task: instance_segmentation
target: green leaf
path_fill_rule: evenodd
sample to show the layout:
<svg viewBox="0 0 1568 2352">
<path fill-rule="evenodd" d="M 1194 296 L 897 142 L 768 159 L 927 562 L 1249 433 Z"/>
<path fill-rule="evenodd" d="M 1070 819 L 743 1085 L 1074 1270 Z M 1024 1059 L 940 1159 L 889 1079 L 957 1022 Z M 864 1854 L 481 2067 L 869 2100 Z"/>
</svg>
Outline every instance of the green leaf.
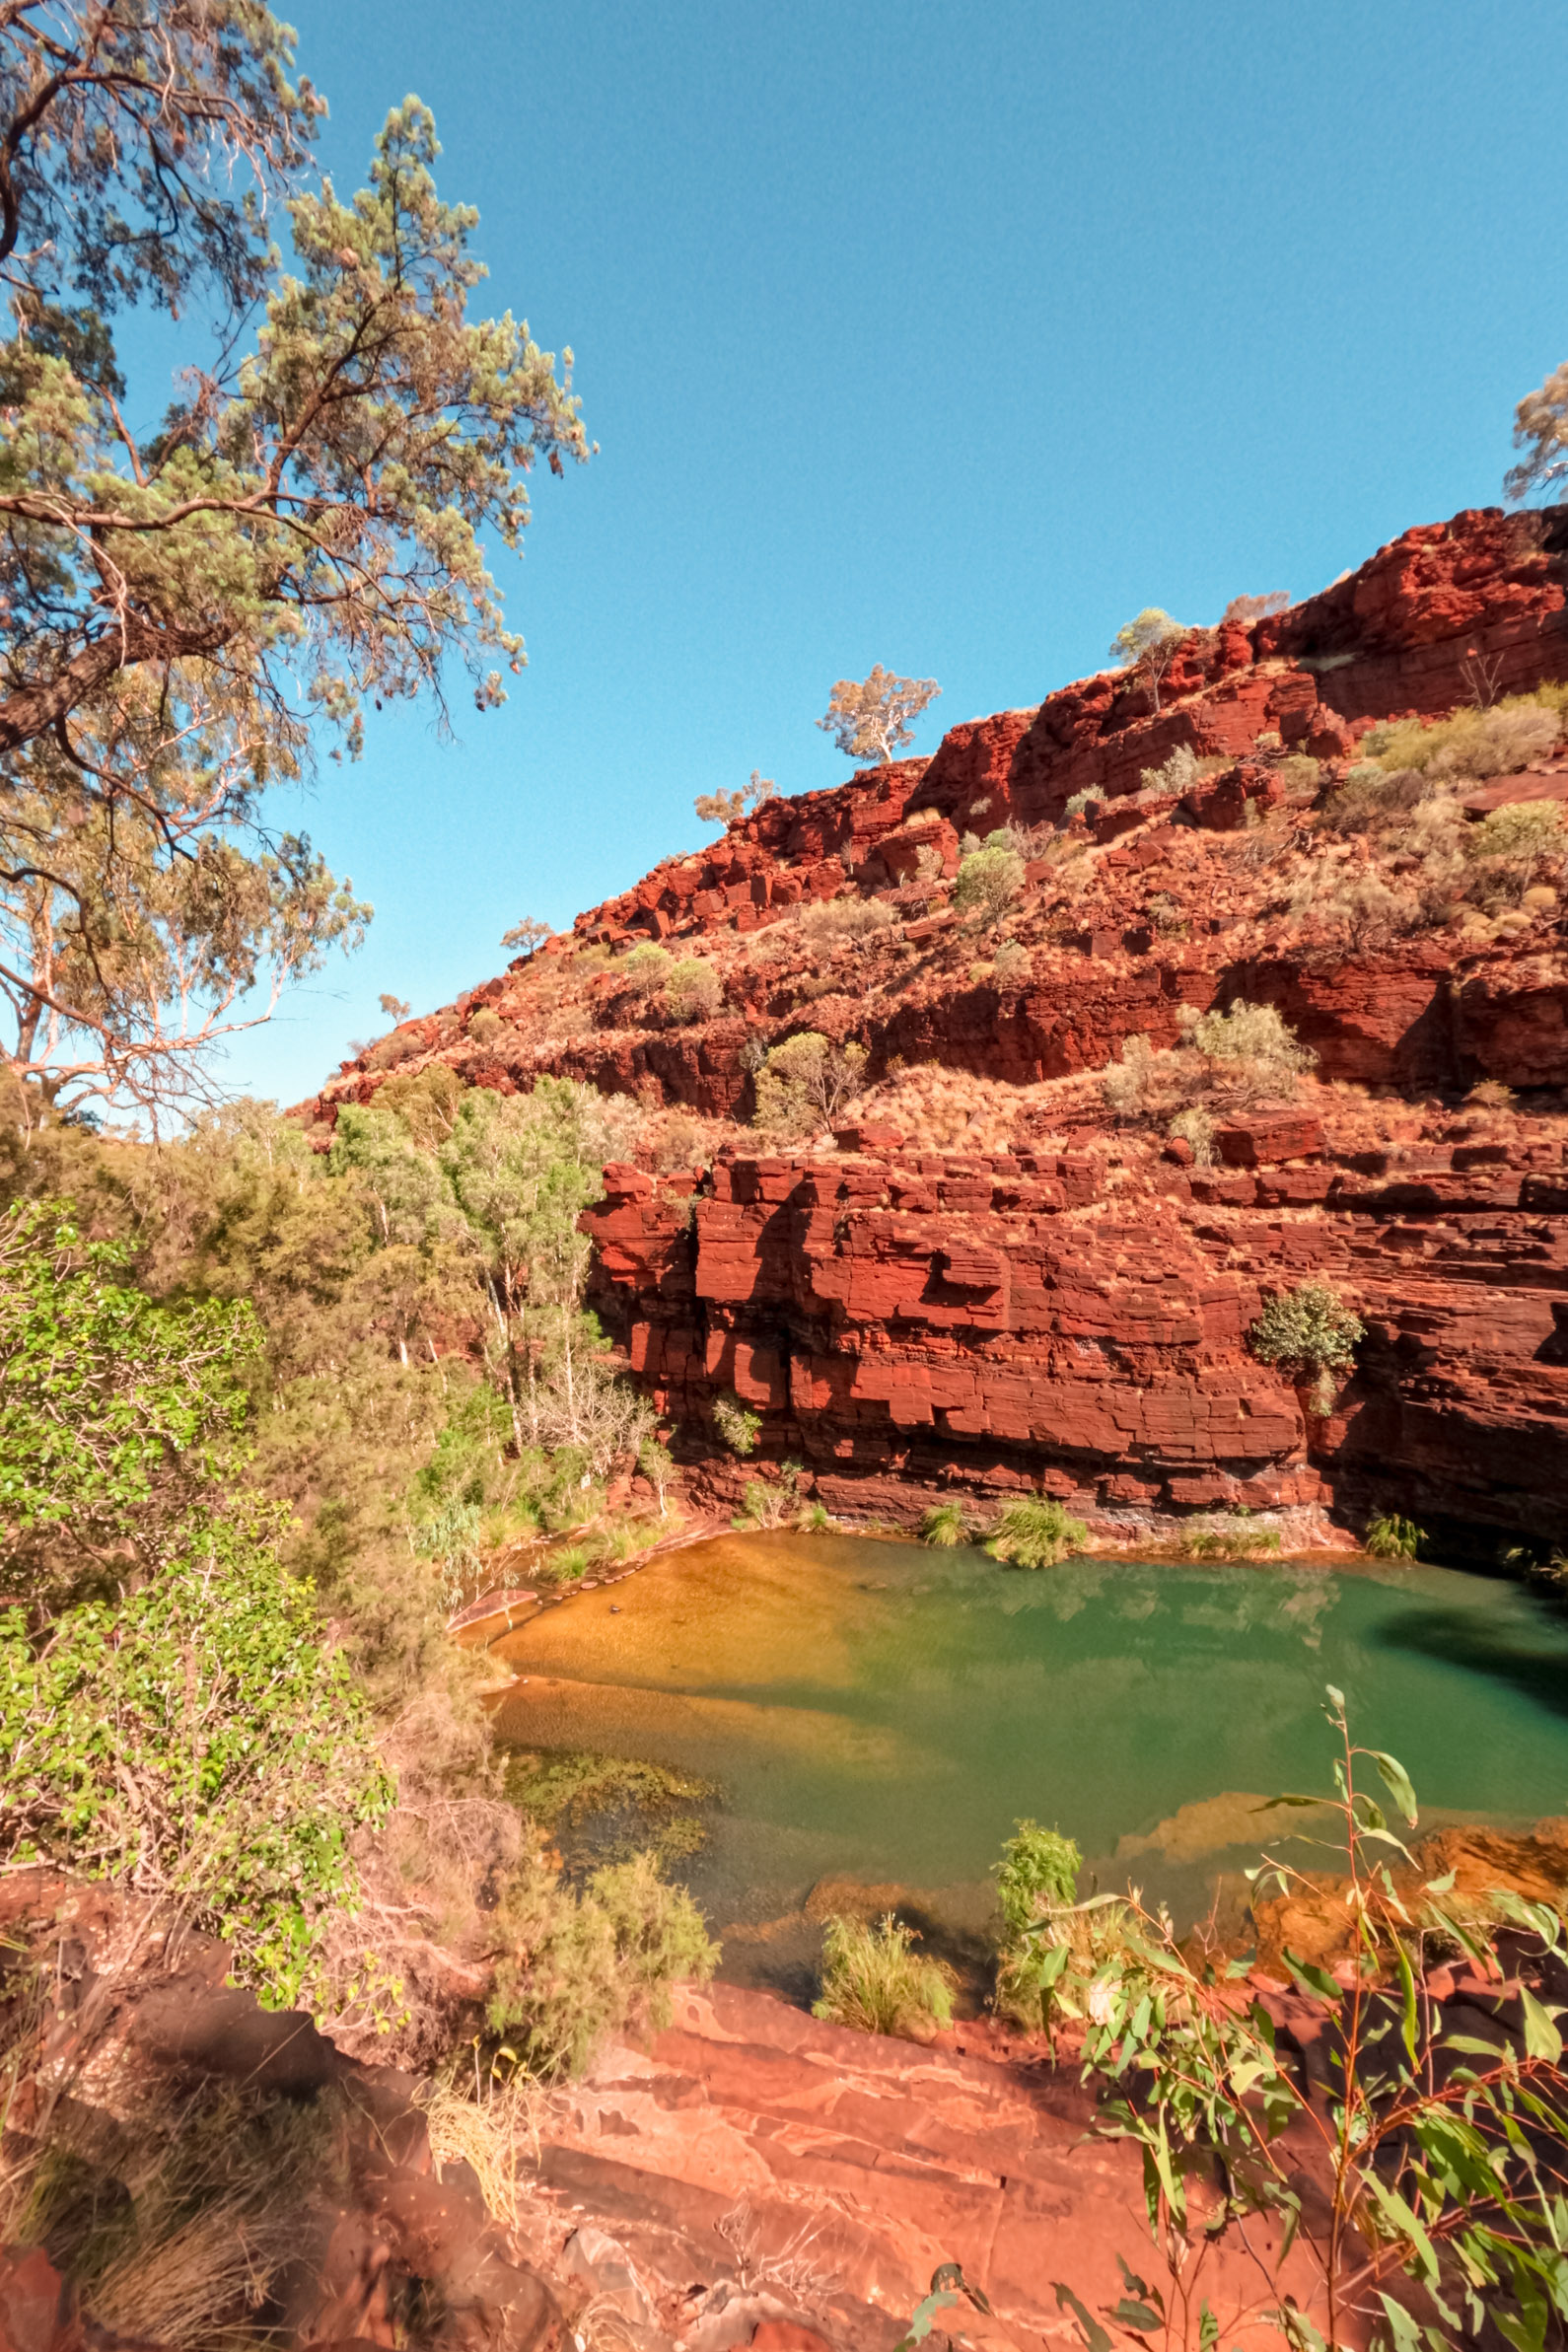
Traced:
<svg viewBox="0 0 1568 2352">
<path fill-rule="evenodd" d="M 1158 2332 L 1165 2324 L 1163 2316 L 1142 2303 L 1123 2297 L 1110 2309 L 1110 2316 L 1125 2326 L 1145 2332 Z"/>
<path fill-rule="evenodd" d="M 1373 1758 L 1397 1809 L 1408 1823 L 1415 1825 L 1418 1819 L 1418 1812 L 1414 1790 L 1405 1769 L 1397 1759 L 1385 1751 L 1371 1750 Z"/>
<path fill-rule="evenodd" d="M 1421 2330 L 1416 2321 L 1400 2304 L 1380 2288 L 1378 2297 L 1385 2309 L 1394 2352 L 1421 2352 L 1422 2342 Z"/>
<path fill-rule="evenodd" d="M 1282 1956 L 1288 1969 L 1306 1991 L 1338 2005 L 1342 1998 L 1342 1989 L 1329 1974 L 1319 1965 L 1302 1960 L 1287 1947 Z"/>
<path fill-rule="evenodd" d="M 1112 2352 L 1111 2339 L 1106 2330 L 1096 2321 L 1079 2298 L 1063 2281 L 1052 2281 L 1058 2308 L 1071 2311 L 1082 2331 L 1087 2352 Z"/>
<path fill-rule="evenodd" d="M 906 2348 L 918 2345 L 930 2334 L 936 2316 L 943 2311 L 957 2306 L 961 2299 L 958 2294 L 945 2290 L 928 2294 L 917 2307 L 911 2318 L 909 2329 L 896 2348 L 896 2352 L 906 2352 Z"/>
<path fill-rule="evenodd" d="M 1402 2000 L 1402 2033 L 1408 2061 L 1412 2069 L 1416 2066 L 1418 2019 L 1414 1977 L 1403 1944 L 1396 1937 L 1394 1947 Z"/>
<path fill-rule="evenodd" d="M 1145 2302 L 1154 2304 L 1163 2312 L 1163 2297 L 1138 2275 L 1133 2271 L 1118 2250 L 1115 2257 L 1123 2282 L 1131 2295 Z"/>
<path fill-rule="evenodd" d="M 1561 2060 L 1563 2049 L 1562 2037 L 1553 2020 L 1556 2013 L 1548 2012 L 1527 1986 L 1521 1986 L 1520 1991 L 1527 2057 L 1545 2060 L 1554 2065 Z"/>
</svg>

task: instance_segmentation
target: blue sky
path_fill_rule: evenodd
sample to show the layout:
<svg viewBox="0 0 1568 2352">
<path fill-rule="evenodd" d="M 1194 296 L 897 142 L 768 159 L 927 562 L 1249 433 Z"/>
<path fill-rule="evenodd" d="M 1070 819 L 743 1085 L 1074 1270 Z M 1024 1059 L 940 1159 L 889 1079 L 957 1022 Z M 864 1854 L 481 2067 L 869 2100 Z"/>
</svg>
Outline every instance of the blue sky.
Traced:
<svg viewBox="0 0 1568 2352">
<path fill-rule="evenodd" d="M 378 909 L 366 948 L 288 999 L 272 1026 L 235 1043 L 225 1083 L 290 1102 L 314 1088 L 354 1037 L 378 1033 L 383 988 L 427 1008 L 501 967 L 500 931 L 526 912 L 559 923 L 703 837 L 690 800 L 760 767 L 790 793 L 840 781 L 848 767 L 815 726 L 833 680 L 883 663 L 943 684 L 916 748 L 959 719 L 1023 703 L 1102 665 L 1113 629 L 1149 602 L 1202 622 L 1238 591 L 1311 593 L 1408 525 L 1499 499 L 1514 402 L 1568 353 L 1560 179 L 1568 13 L 1542 4 L 1240 6 L 949 5 L 940 0 L 531 7 L 499 0 L 293 0 L 303 63 L 331 103 L 321 154 L 342 187 L 357 185 L 387 107 L 414 90 L 437 114 L 443 194 L 478 205 L 489 308 L 512 307 L 549 349 L 570 344 L 598 460 L 561 482 L 539 478 L 526 559 L 499 572 L 531 662 L 501 713 L 461 718 L 459 743 L 440 743 L 426 711 L 374 718 L 357 768 L 324 767 L 304 819 L 328 859 Z"/>
</svg>

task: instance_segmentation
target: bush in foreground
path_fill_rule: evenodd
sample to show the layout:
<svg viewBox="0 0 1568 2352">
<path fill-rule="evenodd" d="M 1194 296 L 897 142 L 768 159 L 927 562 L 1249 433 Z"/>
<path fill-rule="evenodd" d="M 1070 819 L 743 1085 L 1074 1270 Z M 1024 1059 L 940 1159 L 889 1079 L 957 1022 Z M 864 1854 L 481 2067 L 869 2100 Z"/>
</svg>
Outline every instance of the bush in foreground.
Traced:
<svg viewBox="0 0 1568 2352">
<path fill-rule="evenodd" d="M 677 1981 L 708 1979 L 718 1963 L 719 1948 L 707 1935 L 701 1914 L 685 1889 L 667 1883 L 647 1853 L 595 1871 L 577 1894 L 539 1858 L 517 1875 L 497 1908 L 496 1923 L 509 1945 L 498 1961 L 486 2023 L 529 2073 L 548 2079 L 580 2073 L 608 2038 L 626 2031 L 661 2030 L 670 2023 L 670 1986 Z"/>
<path fill-rule="evenodd" d="M 264 1538 L 268 1529 L 219 1523 L 192 1532 L 186 1554 L 114 1608 L 96 1603 L 62 1612 L 39 1641 L 30 1643 L 19 1609 L 0 1612 L 0 1867 L 45 1858 L 90 1875 L 113 1878 L 230 1943 L 235 1980 L 251 1985 L 266 2006 L 296 2006 L 311 1993 L 328 1914 L 355 1904 L 359 1882 L 348 1845 L 354 1829 L 386 1820 L 395 1791 L 373 1746 L 366 1711 L 340 1657 L 322 1642 L 309 1587 L 285 1575 Z"/>
<path fill-rule="evenodd" d="M 814 2005 L 814 2016 L 865 2031 L 924 2041 L 951 2023 L 954 1974 L 944 1963 L 916 1954 L 917 1933 L 889 1914 L 876 1926 L 853 1918 L 831 1917 L 825 1924 L 821 1995 Z"/>
<path fill-rule="evenodd" d="M 972 1541 L 972 1532 L 962 1505 L 957 1501 L 948 1501 L 931 1507 L 924 1515 L 920 1528 L 921 1539 L 928 1545 L 939 1548 L 959 1548 Z"/>
</svg>

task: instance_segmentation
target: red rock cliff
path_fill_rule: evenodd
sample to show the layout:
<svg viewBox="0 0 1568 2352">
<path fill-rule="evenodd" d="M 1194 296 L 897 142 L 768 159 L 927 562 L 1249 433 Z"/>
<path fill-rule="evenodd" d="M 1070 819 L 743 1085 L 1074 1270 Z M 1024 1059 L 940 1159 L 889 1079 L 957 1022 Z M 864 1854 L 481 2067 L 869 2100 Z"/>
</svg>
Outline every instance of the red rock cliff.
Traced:
<svg viewBox="0 0 1568 2352">
<path fill-rule="evenodd" d="M 1166 679 L 1159 713 L 1137 681 L 1108 673 L 947 735 L 935 756 L 869 771 L 839 789 L 766 804 L 705 852 L 669 861 L 534 957 L 347 1065 L 313 1107 L 318 1118 L 435 1059 L 506 1092 L 553 1071 L 706 1120 L 712 1167 L 660 1180 L 645 1168 L 611 1170 L 594 1231 L 600 1302 L 643 1379 L 723 1489 L 739 1481 L 713 1437 L 712 1404 L 729 1390 L 764 1413 L 763 1458 L 800 1457 L 830 1504 L 907 1519 L 953 1483 L 990 1493 L 1040 1485 L 1111 1529 L 1230 1503 L 1293 1514 L 1293 1533 L 1379 1507 L 1454 1528 L 1555 1539 L 1568 1496 L 1568 966 L 1552 889 L 1496 915 L 1416 902 L 1410 858 L 1324 826 L 1324 808 L 1368 726 L 1568 679 L 1568 509 L 1516 517 L 1488 509 L 1406 534 L 1317 599 L 1253 625 L 1191 632 Z M 1174 1044 L 1180 1012 L 1244 1000 L 1274 1004 L 1319 1058 L 1297 1121 L 1233 1138 L 1232 1168 L 1175 1166 L 1156 1138 L 1118 1133 L 1093 1081 L 1134 1035 Z M 765 1156 L 731 1123 L 750 1115 L 750 1071 L 768 1044 L 805 1027 L 864 1045 L 888 1132 L 868 1149 Z M 1369 1325 L 1354 1378 L 1326 1422 L 1245 1343 L 1263 1297 L 1313 1272 L 1338 1285 Z M 963 829 L 1036 827 L 1005 978 L 949 904 Z M 647 938 L 704 954 L 723 989 L 712 1017 L 684 1024 L 625 980 L 617 951 Z M 934 1067 L 973 1083 L 962 1138 L 924 1131 L 907 1099 Z M 856 939 L 800 917 L 825 900 L 878 902 L 880 927 Z M 1568 800 L 1562 748 L 1490 795 Z M 1459 1108 L 1477 1082 L 1524 1091 L 1513 1107 Z M 1168 792 L 1151 775 L 1184 747 L 1202 766 Z"/>
</svg>

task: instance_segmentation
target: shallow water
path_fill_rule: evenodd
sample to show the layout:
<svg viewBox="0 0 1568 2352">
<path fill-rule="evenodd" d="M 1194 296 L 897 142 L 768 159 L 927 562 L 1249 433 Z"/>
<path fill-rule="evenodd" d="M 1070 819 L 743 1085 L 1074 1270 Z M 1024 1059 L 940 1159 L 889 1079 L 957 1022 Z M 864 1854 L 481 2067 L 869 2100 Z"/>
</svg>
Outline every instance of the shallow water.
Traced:
<svg viewBox="0 0 1568 2352">
<path fill-rule="evenodd" d="M 1357 1736 L 1402 1757 L 1422 1799 L 1424 1824 L 1461 1816 L 1509 1825 L 1568 1811 L 1568 1621 L 1520 1587 L 1450 1570 L 1263 1566 L 1163 1567 L 1087 1559 L 1035 1574 L 1004 1570 L 980 1553 L 846 1537 L 780 1533 L 718 1538 L 548 1610 L 499 1643 L 490 1655 L 526 1677 L 499 1705 L 501 1737 L 527 1746 L 582 1746 L 653 1758 L 717 1780 L 725 1790 L 705 1852 L 683 1872 L 716 1924 L 774 1933 L 818 1882 L 837 1876 L 916 1890 L 934 1921 L 977 1930 L 990 1908 L 987 1876 L 1016 1819 L 1031 1815 L 1075 1836 L 1103 1887 L 1135 1879 L 1188 1919 L 1206 1908 L 1218 1873 L 1250 1859 L 1269 1830 L 1253 1809 L 1274 1791 L 1328 1787 L 1331 1741 L 1319 1709 L 1325 1682 L 1345 1690 Z"/>
</svg>

